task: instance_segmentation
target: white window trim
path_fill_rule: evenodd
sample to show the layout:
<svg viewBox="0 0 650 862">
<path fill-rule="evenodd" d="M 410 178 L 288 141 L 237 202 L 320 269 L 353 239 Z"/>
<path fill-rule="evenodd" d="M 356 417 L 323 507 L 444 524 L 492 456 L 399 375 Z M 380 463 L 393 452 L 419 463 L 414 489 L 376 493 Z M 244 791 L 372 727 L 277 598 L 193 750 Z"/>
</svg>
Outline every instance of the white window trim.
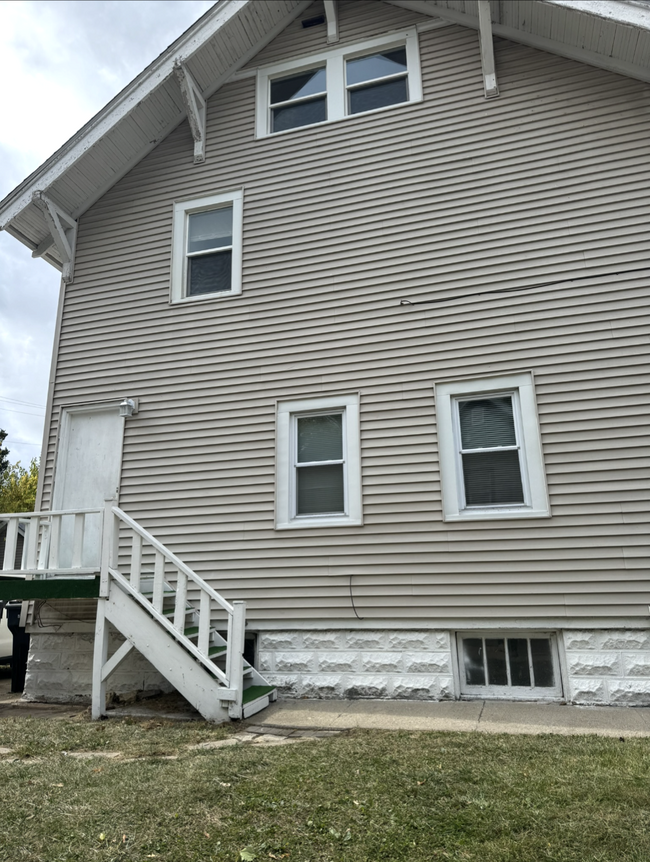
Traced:
<svg viewBox="0 0 650 862">
<path fill-rule="evenodd" d="M 399 108 L 423 101 L 418 37 L 417 28 L 413 27 L 364 41 L 334 48 L 306 57 L 261 67 L 257 71 L 256 116 L 256 138 L 273 137 L 342 120 Z M 345 60 L 359 57 L 376 49 L 384 49 L 406 46 L 409 97 L 407 101 L 353 114 L 347 114 L 347 91 L 345 81 Z M 317 123 L 304 125 L 278 132 L 271 132 L 270 87 L 272 79 L 322 66 L 326 66 L 327 120 Z"/>
<path fill-rule="evenodd" d="M 174 203 L 173 222 L 171 289 L 170 303 L 212 301 L 227 298 L 242 293 L 242 244 L 243 222 L 243 191 L 239 189 L 214 195 Z M 196 296 L 186 296 L 187 265 L 186 261 L 188 218 L 191 214 L 227 206 L 233 205 L 231 290 L 204 294 Z"/>
<path fill-rule="evenodd" d="M 277 402 L 276 444 L 276 529 L 296 529 L 318 527 L 359 526 L 363 524 L 362 513 L 360 444 L 359 419 L 359 394 L 348 394 Z M 296 417 L 300 415 L 339 411 L 344 414 L 343 429 L 343 455 L 345 463 L 344 473 L 346 510 L 343 514 L 334 514 L 295 516 L 295 471 L 294 460 L 295 442 L 294 429 Z"/>
<path fill-rule="evenodd" d="M 456 633 L 456 649 L 454 657 L 458 670 L 459 689 L 461 697 L 518 700 L 527 700 L 564 701 L 562 665 L 557 634 L 551 631 L 513 630 L 470 630 Z M 555 680 L 555 685 L 551 687 L 524 687 L 508 685 L 504 686 L 492 685 L 469 685 L 466 680 L 462 642 L 466 638 L 527 638 L 548 638 L 551 643 L 551 655 Z"/>
<path fill-rule="evenodd" d="M 550 511 L 532 373 L 525 372 L 467 381 L 455 381 L 434 384 L 442 492 L 443 520 L 448 521 L 533 518 L 550 517 Z M 461 461 L 458 452 L 458 432 L 454 400 L 459 396 L 512 393 L 516 424 L 521 444 L 522 483 L 525 501 L 522 505 L 468 507 L 464 506 L 464 486 Z"/>
</svg>

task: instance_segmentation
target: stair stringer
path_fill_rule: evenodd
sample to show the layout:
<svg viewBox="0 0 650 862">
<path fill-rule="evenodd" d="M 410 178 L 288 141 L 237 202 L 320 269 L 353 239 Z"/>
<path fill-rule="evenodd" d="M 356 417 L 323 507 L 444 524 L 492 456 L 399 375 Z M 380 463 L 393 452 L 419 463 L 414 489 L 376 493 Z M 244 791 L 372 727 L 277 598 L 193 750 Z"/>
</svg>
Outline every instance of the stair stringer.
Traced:
<svg viewBox="0 0 650 862">
<path fill-rule="evenodd" d="M 207 720 L 213 722 L 226 722 L 230 720 L 228 704 L 222 706 L 222 700 L 232 701 L 235 691 L 219 684 L 201 664 L 191 655 L 143 609 L 117 586 L 113 585 L 108 598 L 104 600 L 106 618 L 199 712 Z"/>
</svg>

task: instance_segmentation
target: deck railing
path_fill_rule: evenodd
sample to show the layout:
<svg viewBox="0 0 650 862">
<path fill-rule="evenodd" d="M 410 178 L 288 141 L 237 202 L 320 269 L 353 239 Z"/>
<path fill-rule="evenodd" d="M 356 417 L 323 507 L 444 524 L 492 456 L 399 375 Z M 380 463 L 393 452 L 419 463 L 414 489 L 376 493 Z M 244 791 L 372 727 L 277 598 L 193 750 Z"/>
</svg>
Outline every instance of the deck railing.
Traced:
<svg viewBox="0 0 650 862">
<path fill-rule="evenodd" d="M 100 574 L 100 601 L 109 598 L 111 589 L 118 588 L 129 595 L 222 684 L 232 693 L 224 693 L 224 700 L 234 701 L 233 706 L 241 706 L 245 623 L 245 602 L 229 603 L 187 565 L 111 500 L 107 500 L 103 509 L 95 508 L 42 512 L 1 514 L 0 521 L 8 523 L 0 576 L 45 577 L 80 577 Z M 15 563 L 21 535 L 24 540 L 19 566 Z M 225 639 L 215 633 L 216 628 L 226 632 Z M 218 655 L 221 667 L 212 661 Z"/>
<path fill-rule="evenodd" d="M 7 523 L 1 572 L 6 575 L 25 576 L 79 575 L 97 573 L 100 567 L 100 550 L 102 542 L 102 509 L 96 508 L 57 511 L 22 513 L 3 513 L 0 517 L 0 523 Z M 22 537 L 23 543 L 22 551 L 19 555 L 19 544 Z"/>
</svg>

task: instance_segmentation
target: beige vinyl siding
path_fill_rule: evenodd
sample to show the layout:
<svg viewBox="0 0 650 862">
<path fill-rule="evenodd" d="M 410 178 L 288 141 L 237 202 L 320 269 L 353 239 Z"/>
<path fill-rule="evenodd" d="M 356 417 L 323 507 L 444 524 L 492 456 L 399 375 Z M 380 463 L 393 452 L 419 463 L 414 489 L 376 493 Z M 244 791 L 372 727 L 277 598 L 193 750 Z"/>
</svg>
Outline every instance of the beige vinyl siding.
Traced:
<svg viewBox="0 0 650 862">
<path fill-rule="evenodd" d="M 140 412 L 126 423 L 120 505 L 229 597 L 246 599 L 251 625 L 296 620 L 355 620 L 349 593 L 363 619 L 391 620 L 592 619 L 647 617 L 648 609 L 648 273 L 624 271 L 645 266 L 650 235 L 649 85 L 501 40 L 495 46 L 501 97 L 484 100 L 477 32 L 452 26 L 420 33 L 425 102 L 260 140 L 254 139 L 255 79 L 234 80 L 210 99 L 206 164 L 192 165 L 192 139 L 184 123 L 81 218 L 74 284 L 67 287 L 45 489 L 48 498 L 59 406 L 127 395 L 140 398 Z M 552 517 L 537 521 L 442 522 L 433 383 L 529 370 L 534 374 Z M 364 527 L 274 531 L 275 400 L 360 392 Z M 244 187 L 243 295 L 218 301 L 169 305 L 172 202 Z M 342 42 L 425 20 L 386 3 L 341 2 Z M 324 28 L 302 29 L 298 20 L 252 62 L 275 62 L 325 45 Z M 501 295 L 482 292 L 586 275 L 594 267 L 594 279 Z M 439 304 L 400 307 L 399 301 L 433 299 Z"/>
</svg>

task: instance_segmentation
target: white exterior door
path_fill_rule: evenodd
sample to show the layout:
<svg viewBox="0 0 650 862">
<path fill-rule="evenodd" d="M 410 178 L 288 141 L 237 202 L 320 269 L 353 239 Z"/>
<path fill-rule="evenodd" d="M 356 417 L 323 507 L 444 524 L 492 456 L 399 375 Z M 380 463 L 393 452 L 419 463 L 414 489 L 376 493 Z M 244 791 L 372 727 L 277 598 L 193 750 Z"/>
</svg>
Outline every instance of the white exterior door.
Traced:
<svg viewBox="0 0 650 862">
<path fill-rule="evenodd" d="M 102 508 L 106 498 L 118 497 L 120 481 L 124 420 L 119 414 L 119 406 L 115 404 L 95 407 L 63 409 L 54 481 L 52 510 Z M 99 566 L 101 514 L 86 516 L 82 561 L 84 567 Z M 59 565 L 65 568 L 71 566 L 72 554 L 73 517 L 67 517 L 62 520 Z"/>
</svg>

